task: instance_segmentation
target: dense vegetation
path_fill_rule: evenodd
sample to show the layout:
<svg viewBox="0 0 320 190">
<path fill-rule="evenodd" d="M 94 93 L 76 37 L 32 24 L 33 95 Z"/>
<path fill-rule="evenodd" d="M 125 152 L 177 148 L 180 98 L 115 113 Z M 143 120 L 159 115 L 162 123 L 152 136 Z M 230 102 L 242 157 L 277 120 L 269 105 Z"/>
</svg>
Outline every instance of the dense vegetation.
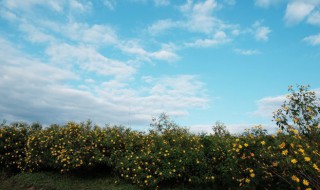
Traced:
<svg viewBox="0 0 320 190">
<path fill-rule="evenodd" d="M 188 184 L 199 189 L 218 187 L 222 189 L 320 189 L 320 155 L 319 118 L 320 106 L 314 92 L 309 92 L 307 86 L 298 86 L 299 91 L 295 92 L 290 87 L 291 93 L 282 107 L 274 113 L 274 118 L 280 128 L 276 134 L 268 135 L 266 130 L 259 126 L 254 127 L 238 135 L 230 135 L 221 122 L 214 125 L 214 133 L 210 135 L 202 134 L 193 134 L 171 121 L 166 115 L 162 115 L 153 121 L 151 130 L 147 133 L 140 132 L 117 126 L 107 126 L 103 128 L 93 125 L 89 122 L 85 123 L 68 122 L 65 126 L 53 125 L 43 129 L 40 124 L 33 124 L 29 125 L 22 123 L 2 124 L 0 128 L 0 167 L 3 171 L 20 172 L 31 172 L 47 170 L 56 170 L 62 173 L 78 173 L 93 168 L 101 167 L 112 172 L 124 180 L 146 189 L 158 189 L 169 184 Z"/>
</svg>

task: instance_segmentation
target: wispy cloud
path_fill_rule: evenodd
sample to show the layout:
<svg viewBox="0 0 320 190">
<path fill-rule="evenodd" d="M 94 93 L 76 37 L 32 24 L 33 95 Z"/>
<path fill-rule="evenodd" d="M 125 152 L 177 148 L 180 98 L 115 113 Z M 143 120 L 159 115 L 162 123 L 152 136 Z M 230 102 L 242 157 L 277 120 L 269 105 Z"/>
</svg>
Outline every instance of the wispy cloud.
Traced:
<svg viewBox="0 0 320 190">
<path fill-rule="evenodd" d="M 174 53 L 174 49 L 171 48 L 171 46 L 168 46 L 164 45 L 161 49 L 157 51 L 153 51 L 153 52 L 145 50 L 140 43 L 139 40 L 128 40 L 130 41 L 125 41 L 121 44 L 118 45 L 118 48 L 122 51 L 128 54 L 130 54 L 134 56 L 140 60 L 151 61 L 152 59 L 163 60 L 171 62 L 176 61 L 180 58 L 179 57 L 178 55 Z"/>
<path fill-rule="evenodd" d="M 228 5 L 232 6 L 236 4 L 236 0 L 224 0 L 223 2 Z"/>
<path fill-rule="evenodd" d="M 234 52 L 238 54 L 250 56 L 251 55 L 256 55 L 261 53 L 260 51 L 253 49 L 241 49 L 237 48 L 233 50 L 235 51 Z"/>
<path fill-rule="evenodd" d="M 304 38 L 303 41 L 304 41 L 312 45 L 320 45 L 320 34 L 316 34 L 318 35 L 312 35 Z"/>
<path fill-rule="evenodd" d="M 232 123 L 228 124 L 224 124 L 226 125 L 226 129 L 232 134 L 241 134 L 246 130 L 244 129 L 249 129 L 255 126 L 261 125 L 264 130 L 265 128 L 268 132 L 270 134 L 275 132 L 277 128 L 275 125 L 271 125 L 255 123 L 250 124 L 248 123 Z M 198 133 L 202 133 L 204 132 L 208 134 L 212 134 L 213 133 L 213 129 L 212 128 L 214 124 L 214 123 L 210 124 L 199 124 L 190 126 L 189 129 L 192 132 L 197 134 Z"/>
<path fill-rule="evenodd" d="M 218 7 L 218 3 L 214 0 L 207 0 L 203 2 L 195 3 L 189 0 L 188 2 L 179 8 L 182 12 L 187 18 L 187 25 L 186 27 L 191 31 L 199 32 L 208 33 L 212 32 L 215 26 L 219 25 L 220 21 L 214 17 L 212 16 L 214 9 L 215 11 Z"/>
<path fill-rule="evenodd" d="M 56 41 L 55 37 L 45 32 L 39 27 L 35 27 L 34 25 L 30 24 L 25 21 L 22 21 L 24 22 L 20 23 L 19 29 L 24 32 L 25 32 L 25 40 L 27 40 L 34 43 L 45 43 L 52 42 Z"/>
<path fill-rule="evenodd" d="M 56 12 L 63 12 L 67 9 L 71 10 L 75 10 L 78 12 L 83 12 L 90 11 L 92 7 L 92 3 L 90 2 L 82 2 L 75 0 L 63 0 L 59 1 L 51 0 L 44 1 L 30 0 L 22 1 L 24 2 L 17 0 L 4 0 L 2 3 L 3 6 L 10 10 L 20 11 L 27 12 L 32 12 L 33 8 L 36 6 L 41 6 L 49 9 Z"/>
<path fill-rule="evenodd" d="M 200 36 L 196 39 L 192 39 L 193 42 L 185 42 L 185 47 L 209 47 L 230 42 L 231 40 L 227 33 L 234 30 L 238 26 L 230 24 L 227 24 L 221 20 L 214 16 L 214 12 L 219 10 L 222 6 L 218 4 L 215 0 L 208 0 L 201 2 L 194 2 L 190 0 L 184 4 L 180 6 L 180 11 L 184 17 L 184 19 L 176 20 L 168 19 L 158 20 L 148 27 L 148 31 L 151 35 L 156 36 L 163 33 L 168 30 L 176 29 L 180 29 L 191 33 L 195 33 Z M 230 1 L 224 3 L 231 4 L 234 2 Z"/>
<path fill-rule="evenodd" d="M 162 61 L 171 62 L 181 59 L 176 53 L 178 49 L 174 43 L 159 43 L 151 48 L 145 42 L 142 46 L 141 40 L 133 38 L 121 38 L 114 26 L 106 24 L 89 24 L 83 21 L 77 21 L 77 14 L 74 10 L 79 10 L 85 12 L 92 8 L 90 3 L 79 1 L 49 1 L 41 2 L 32 0 L 23 2 L 24 7 L 17 6 L 19 1 L 1 1 L 1 17 L 14 25 L 19 36 L 24 36 L 24 40 L 16 44 L 0 37 L 0 55 L 1 59 L 0 72 L 0 95 L 5 97 L 0 100 L 0 115 L 11 121 L 23 119 L 30 121 L 39 121 L 45 124 L 70 120 L 80 121 L 89 118 L 101 124 L 108 122 L 119 124 L 139 125 L 149 123 L 151 117 L 166 112 L 171 115 L 187 115 L 190 109 L 206 107 L 208 101 L 205 90 L 205 86 L 197 76 L 179 74 L 168 76 L 160 76 L 156 77 L 150 76 L 144 77 L 139 74 L 139 67 L 146 62 Z M 33 8 L 41 5 L 45 10 L 52 11 L 58 15 L 70 14 L 66 20 L 50 19 L 44 17 L 38 18 L 38 11 Z M 29 45 L 41 46 L 40 53 L 44 55 L 40 61 L 31 54 L 25 53 L 19 47 L 28 47 Z M 116 5 L 114 1 L 110 1 L 109 9 L 113 9 Z M 116 56 L 112 53 L 116 51 Z"/>
<path fill-rule="evenodd" d="M 301 22 L 305 17 L 311 13 L 311 12 L 315 7 L 315 5 L 307 1 L 293 1 L 287 5 L 286 12 L 284 18 L 287 25 L 292 25 Z"/>
<path fill-rule="evenodd" d="M 64 122 L 70 120 L 80 121 L 89 118 L 101 124 L 108 122 L 119 124 L 126 124 L 133 125 L 149 123 L 151 117 L 164 112 L 174 116 L 187 114 L 190 108 L 200 107 L 205 107 L 207 103 L 204 84 L 195 76 L 191 75 L 181 75 L 158 77 L 147 76 L 142 78 L 143 82 L 141 85 L 134 88 L 131 85 L 132 80 L 125 80 L 119 79 L 119 75 L 125 75 L 132 74 L 133 68 L 123 63 L 110 60 L 102 55 L 87 47 L 72 46 L 67 44 L 58 44 L 48 49 L 48 55 L 52 57 L 51 64 L 41 61 L 26 55 L 9 42 L 1 38 L 0 43 L 1 50 L 0 55 L 2 63 L 0 66 L 0 86 L 1 90 L 0 94 L 2 98 L 0 101 L 0 114 L 8 120 L 18 120 L 27 118 L 31 121 L 39 121 L 46 124 L 56 122 Z M 59 62 L 63 64 L 72 63 L 77 64 L 85 70 L 91 72 L 99 74 L 107 74 L 113 76 L 100 81 L 90 78 L 93 74 L 89 75 L 77 70 L 64 67 L 60 68 Z M 77 83 L 82 80 L 87 81 L 78 86 Z"/>
<path fill-rule="evenodd" d="M 261 99 L 257 101 L 257 105 L 258 107 L 256 111 L 255 110 L 254 115 L 262 117 L 270 118 L 271 120 L 274 111 L 275 111 L 280 108 L 282 104 L 286 99 L 286 95 L 279 95 L 281 96 L 271 97 L 266 97 Z"/>
<path fill-rule="evenodd" d="M 308 23 L 313 25 L 320 26 L 320 12 L 318 11 L 316 11 L 311 14 L 309 16 L 307 20 Z"/>
<path fill-rule="evenodd" d="M 74 22 L 70 22 L 62 27 L 60 32 L 66 36 L 73 40 L 100 45 L 104 46 L 114 44 L 119 41 L 116 32 L 111 26 L 105 25 L 100 25 L 96 24 L 91 26 L 87 24 L 83 23 Z"/>
<path fill-rule="evenodd" d="M 157 34 L 169 29 L 176 28 L 184 29 L 192 32 L 196 32 L 208 34 L 216 30 L 223 28 L 225 24 L 220 20 L 213 16 L 213 12 L 218 8 L 218 3 L 214 0 L 207 0 L 203 2 L 194 3 L 193 1 L 189 0 L 180 7 L 180 12 L 184 15 L 185 19 L 178 20 L 166 19 L 161 20 L 157 21 L 148 27 L 148 31 L 152 34 Z"/>
<path fill-rule="evenodd" d="M 255 5 L 259 7 L 266 8 L 270 8 L 268 7 L 273 6 L 283 2 L 285 2 L 288 0 L 255 0 Z"/>
<path fill-rule="evenodd" d="M 154 0 L 155 5 L 158 6 L 166 6 L 170 5 L 170 0 Z"/>
<path fill-rule="evenodd" d="M 170 29 L 177 28 L 181 27 L 182 25 L 183 24 L 179 21 L 173 21 L 170 19 L 167 19 L 163 20 L 159 20 L 154 23 L 150 26 L 148 28 L 148 32 L 152 35 L 156 35 L 160 34 L 165 31 Z"/>
<path fill-rule="evenodd" d="M 276 96 L 270 97 L 264 97 L 257 101 L 257 110 L 254 112 L 252 113 L 256 116 L 258 116 L 268 118 L 271 120 L 272 118 L 273 112 L 280 108 L 284 101 L 288 99 L 286 97 L 287 95 L 285 94 L 283 95 Z M 320 97 L 320 91 L 319 89 L 315 89 L 311 91 L 315 91 L 317 96 Z"/>
<path fill-rule="evenodd" d="M 46 51 L 47 54 L 50 58 L 50 60 L 53 64 L 64 65 L 64 66 L 69 65 L 69 67 L 76 67 L 83 71 L 87 71 L 96 73 L 100 75 L 104 75 L 108 76 L 109 75 L 114 76 L 117 78 L 127 78 L 131 76 L 135 73 L 136 69 L 128 64 L 120 61 L 111 59 L 103 55 L 95 50 L 94 48 L 86 46 L 74 46 L 67 44 L 54 44 L 49 47 Z"/>
<path fill-rule="evenodd" d="M 262 25 L 260 21 L 256 21 L 253 25 L 253 29 L 255 38 L 257 41 L 268 41 L 269 37 L 269 35 L 271 32 L 270 28 L 265 26 L 262 26 Z"/>
<path fill-rule="evenodd" d="M 103 5 L 109 9 L 110 10 L 114 11 L 116 6 L 116 1 L 114 0 L 103 0 Z"/>
<path fill-rule="evenodd" d="M 218 45 L 227 43 L 231 41 L 231 37 L 230 39 L 223 31 L 219 31 L 214 34 L 213 37 L 204 39 L 199 39 L 193 42 L 189 42 L 185 44 L 188 47 L 207 47 L 216 46 Z"/>
<path fill-rule="evenodd" d="M 277 5 L 282 4 L 286 4 L 286 8 L 284 18 L 284 20 L 287 26 L 291 26 L 299 23 L 305 20 L 307 20 L 307 24 L 308 23 L 312 25 L 320 25 L 319 12 L 320 1 L 318 0 L 287 0 L 255 0 L 255 5 L 259 7 L 266 8 L 270 8 L 268 7 Z"/>
</svg>

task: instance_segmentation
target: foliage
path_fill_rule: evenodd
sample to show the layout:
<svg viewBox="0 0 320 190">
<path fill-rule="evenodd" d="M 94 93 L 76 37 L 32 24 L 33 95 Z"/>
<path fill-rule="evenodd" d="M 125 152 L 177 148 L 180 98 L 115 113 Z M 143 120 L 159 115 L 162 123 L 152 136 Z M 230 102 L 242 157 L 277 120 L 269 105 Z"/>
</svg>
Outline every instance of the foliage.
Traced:
<svg viewBox="0 0 320 190">
<path fill-rule="evenodd" d="M 288 94 L 287 97 L 288 101 L 284 102 L 280 109 L 275 112 L 273 117 L 275 120 L 277 125 L 283 130 L 290 132 L 294 130 L 298 130 L 298 132 L 304 135 L 311 140 L 320 140 L 320 101 L 316 96 L 315 92 L 309 90 L 309 86 L 301 85 L 297 85 L 298 91 L 295 91 L 292 86 L 289 86 L 289 91 L 292 94 Z"/>
<path fill-rule="evenodd" d="M 212 128 L 214 135 L 221 137 L 223 137 L 229 135 L 230 135 L 230 133 L 227 129 L 226 125 L 223 123 L 219 121 L 218 120 Z"/>
</svg>

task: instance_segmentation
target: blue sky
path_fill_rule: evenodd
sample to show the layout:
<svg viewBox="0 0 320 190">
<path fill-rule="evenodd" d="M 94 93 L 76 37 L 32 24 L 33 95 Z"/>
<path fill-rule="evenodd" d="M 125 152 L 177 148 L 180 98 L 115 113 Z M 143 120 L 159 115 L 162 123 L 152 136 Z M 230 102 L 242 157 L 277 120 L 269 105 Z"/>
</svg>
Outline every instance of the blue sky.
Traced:
<svg viewBox="0 0 320 190">
<path fill-rule="evenodd" d="M 260 123 L 270 130 L 275 130 L 272 120 L 272 112 L 279 107 L 284 100 L 288 85 L 303 84 L 310 84 L 313 90 L 319 91 L 320 29 L 320 0 L 250 0 L 246 1 L 226 0 L 190 0 L 186 1 L 154 0 L 103 0 L 91 1 L 69 0 L 23 0 L 0 0 L 0 8 L 0 117 L 9 121 L 38 121 L 45 124 L 62 123 L 69 121 L 83 121 L 90 119 L 99 124 L 121 124 L 137 129 L 147 129 L 152 118 L 164 112 L 173 118 L 178 124 L 190 127 L 192 131 L 210 131 L 212 125 L 219 120 L 226 123 L 231 132 L 237 132 Z"/>
</svg>

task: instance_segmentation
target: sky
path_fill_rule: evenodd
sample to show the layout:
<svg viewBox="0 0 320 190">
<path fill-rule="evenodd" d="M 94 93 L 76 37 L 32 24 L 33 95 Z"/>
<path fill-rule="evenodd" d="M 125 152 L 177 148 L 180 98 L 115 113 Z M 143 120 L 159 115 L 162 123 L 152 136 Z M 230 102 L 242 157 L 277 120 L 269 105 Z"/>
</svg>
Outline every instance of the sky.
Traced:
<svg viewBox="0 0 320 190">
<path fill-rule="evenodd" d="M 319 91 L 320 87 L 320 0 L 248 0 L 244 1 L 228 0 L 98 0 L 92 1 L 72 0 L 0 0 L 0 118 L 9 121 L 41 122 L 46 125 L 56 123 L 60 124 L 70 121 L 80 122 L 89 119 L 98 124 L 120 124 L 138 130 L 147 130 L 152 118 L 166 112 L 179 125 L 189 127 L 191 131 L 211 132 L 211 127 L 217 120 L 225 123 L 229 131 L 238 133 L 249 127 L 260 124 L 270 131 L 277 129 L 271 115 L 283 103 L 289 85 L 310 84 L 312 90 Z"/>
</svg>

